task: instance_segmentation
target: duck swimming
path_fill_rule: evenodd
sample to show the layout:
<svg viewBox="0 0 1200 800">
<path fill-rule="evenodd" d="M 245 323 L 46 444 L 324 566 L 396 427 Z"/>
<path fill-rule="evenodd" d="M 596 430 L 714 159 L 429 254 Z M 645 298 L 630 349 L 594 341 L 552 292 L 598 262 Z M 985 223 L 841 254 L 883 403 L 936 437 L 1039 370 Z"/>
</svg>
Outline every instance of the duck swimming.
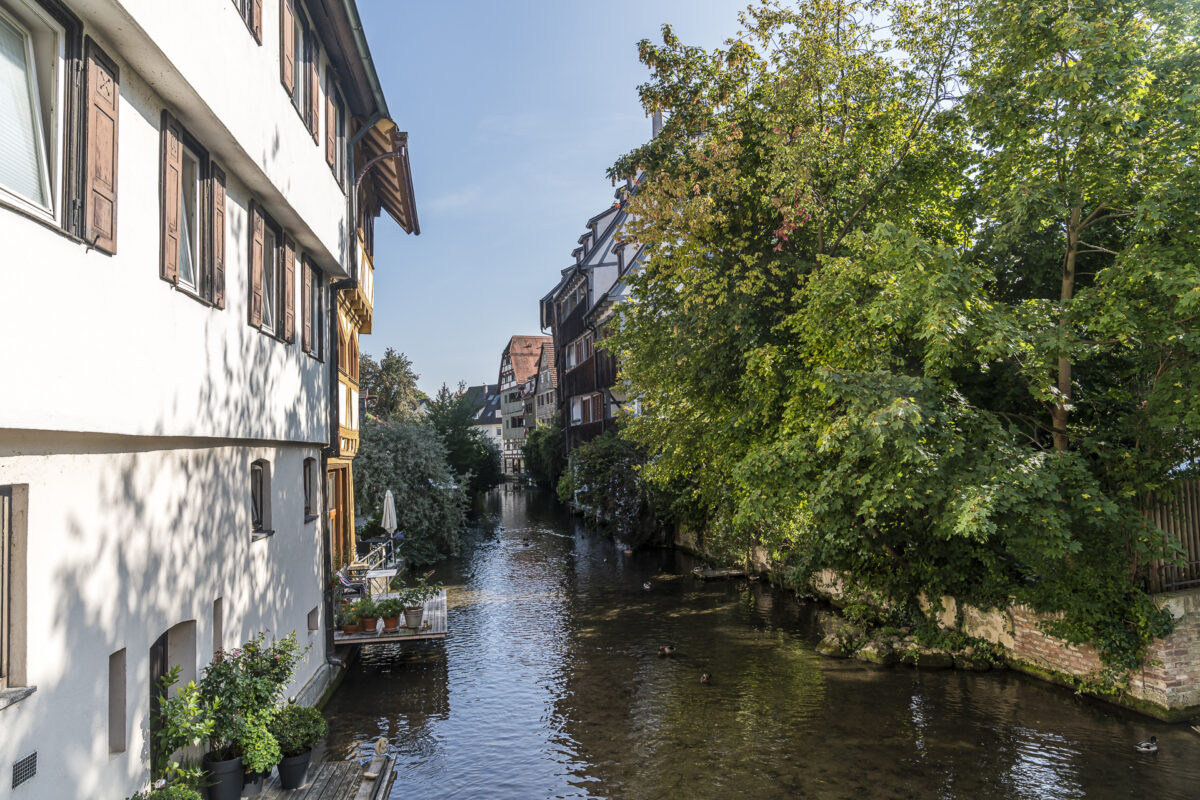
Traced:
<svg viewBox="0 0 1200 800">
<path fill-rule="evenodd" d="M 666 645 L 658 647 L 658 655 L 660 658 L 673 656 L 676 650 L 675 645 Z"/>
<path fill-rule="evenodd" d="M 711 677 L 709 673 L 702 673 L 700 679 L 700 683 L 706 685 L 711 685 Z"/>
<path fill-rule="evenodd" d="M 1156 736 L 1151 736 L 1149 740 L 1140 742 L 1135 745 L 1136 751 L 1143 753 L 1157 753 L 1159 749 Z"/>
</svg>

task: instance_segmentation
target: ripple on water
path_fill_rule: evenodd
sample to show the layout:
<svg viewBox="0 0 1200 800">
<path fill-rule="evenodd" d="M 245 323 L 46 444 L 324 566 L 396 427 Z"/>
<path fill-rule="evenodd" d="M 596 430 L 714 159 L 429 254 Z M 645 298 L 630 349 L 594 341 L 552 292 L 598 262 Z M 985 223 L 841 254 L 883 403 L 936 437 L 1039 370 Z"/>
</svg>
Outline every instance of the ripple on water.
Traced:
<svg viewBox="0 0 1200 800">
<path fill-rule="evenodd" d="M 492 499 L 503 525 L 438 572 L 450 588 L 449 637 L 442 643 L 366 647 L 328 707 L 331 757 L 355 757 L 381 735 L 389 737 L 400 773 L 392 798 L 853 798 L 1021 798 L 1146 797 L 1162 800 L 1200 798 L 1200 738 L 1185 729 L 1158 724 L 1017 675 L 883 669 L 818 657 L 811 648 L 811 611 L 792 596 L 742 582 L 698 584 L 687 573 L 692 565 L 684 556 L 663 550 L 626 556 L 608 540 L 585 532 L 555 504 L 529 494 L 497 492 Z M 1158 756 L 1138 755 L 1131 744 L 1155 733 L 1163 744 Z M 675 657 L 657 657 L 662 644 L 675 644 Z M 714 676 L 711 686 L 698 681 L 704 671 Z"/>
</svg>

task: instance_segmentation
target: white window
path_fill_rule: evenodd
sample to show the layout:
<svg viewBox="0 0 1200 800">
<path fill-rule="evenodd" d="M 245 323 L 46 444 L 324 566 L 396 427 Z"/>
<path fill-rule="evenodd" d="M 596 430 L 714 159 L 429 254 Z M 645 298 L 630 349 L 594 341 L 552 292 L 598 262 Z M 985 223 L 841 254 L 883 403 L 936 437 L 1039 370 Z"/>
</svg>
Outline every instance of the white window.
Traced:
<svg viewBox="0 0 1200 800">
<path fill-rule="evenodd" d="M 38 6 L 16 0 L 0 0 L 0 196 L 28 210 L 53 219 L 57 212 L 57 195 L 60 173 L 62 87 L 65 29 Z"/>
<path fill-rule="evenodd" d="M 198 291 L 200 255 L 199 245 L 200 175 L 200 158 L 189 148 L 184 146 L 182 154 L 180 189 L 180 233 L 179 284 Z"/>
</svg>

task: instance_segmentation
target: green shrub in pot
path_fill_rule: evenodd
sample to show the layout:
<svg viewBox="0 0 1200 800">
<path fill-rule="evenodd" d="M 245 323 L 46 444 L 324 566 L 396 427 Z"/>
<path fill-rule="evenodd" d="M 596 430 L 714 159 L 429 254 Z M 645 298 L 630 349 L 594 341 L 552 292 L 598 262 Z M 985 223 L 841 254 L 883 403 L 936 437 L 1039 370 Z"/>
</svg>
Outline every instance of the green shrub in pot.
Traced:
<svg viewBox="0 0 1200 800">
<path fill-rule="evenodd" d="M 268 727 L 271 734 L 277 741 L 281 752 L 284 757 L 298 756 L 311 749 L 327 733 L 327 724 L 319 709 L 297 705 L 289 705 L 282 708 L 275 714 Z"/>
</svg>

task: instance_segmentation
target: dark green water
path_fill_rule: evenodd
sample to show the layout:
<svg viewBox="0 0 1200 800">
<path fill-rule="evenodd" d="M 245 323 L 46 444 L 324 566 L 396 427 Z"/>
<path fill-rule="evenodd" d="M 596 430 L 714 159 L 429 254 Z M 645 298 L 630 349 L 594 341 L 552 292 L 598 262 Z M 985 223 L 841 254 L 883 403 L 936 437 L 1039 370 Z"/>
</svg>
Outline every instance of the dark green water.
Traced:
<svg viewBox="0 0 1200 800">
<path fill-rule="evenodd" d="M 812 609 L 784 593 L 745 583 L 700 584 L 686 574 L 694 564 L 686 556 L 664 551 L 625 556 L 611 541 L 583 530 L 560 506 L 539 495 L 499 491 L 491 500 L 503 523 L 440 573 L 449 590 L 449 638 L 438 644 L 367 647 L 328 707 L 330 756 L 354 758 L 380 734 L 391 738 L 400 773 L 391 798 L 844 798 L 856 800 L 875 798 L 1200 798 L 1200 738 L 1186 727 L 1161 724 L 1012 673 L 918 672 L 822 658 L 813 652 Z M 1155 757 L 1137 754 L 1132 744 L 1156 734 L 1163 749 Z M 657 647 L 675 643 L 677 657 L 660 660 Z M 699 683 L 703 672 L 712 673 L 712 685 Z"/>
</svg>

